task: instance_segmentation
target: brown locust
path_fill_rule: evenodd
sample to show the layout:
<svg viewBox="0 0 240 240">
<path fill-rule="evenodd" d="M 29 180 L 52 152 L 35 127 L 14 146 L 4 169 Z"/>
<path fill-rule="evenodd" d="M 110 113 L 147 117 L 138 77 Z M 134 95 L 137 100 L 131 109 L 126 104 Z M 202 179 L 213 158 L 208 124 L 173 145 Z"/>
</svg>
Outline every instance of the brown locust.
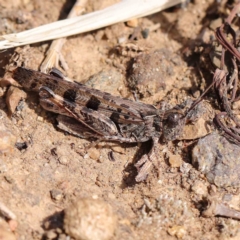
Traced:
<svg viewBox="0 0 240 240">
<path fill-rule="evenodd" d="M 80 83 L 69 81 L 64 77 L 60 71 L 54 69 L 48 74 L 21 67 L 17 67 L 13 72 L 12 77 L 25 89 L 29 91 L 35 91 L 39 93 L 40 101 L 41 106 L 46 110 L 60 114 L 61 118 L 60 128 L 65 129 L 71 133 L 86 138 L 95 138 L 108 141 L 113 141 L 131 143 L 136 143 L 152 141 L 152 147 L 148 154 L 143 155 L 142 158 L 134 165 L 138 169 L 138 173 L 135 179 L 138 182 L 143 181 L 149 173 L 153 163 L 156 159 L 155 153 L 155 149 L 163 132 L 167 140 L 172 140 L 185 123 L 184 115 L 176 111 L 165 112 L 156 108 L 152 105 L 134 101 L 124 98 L 118 97 L 102 91 L 88 87 Z M 165 128 L 162 127 L 164 122 Z"/>
</svg>

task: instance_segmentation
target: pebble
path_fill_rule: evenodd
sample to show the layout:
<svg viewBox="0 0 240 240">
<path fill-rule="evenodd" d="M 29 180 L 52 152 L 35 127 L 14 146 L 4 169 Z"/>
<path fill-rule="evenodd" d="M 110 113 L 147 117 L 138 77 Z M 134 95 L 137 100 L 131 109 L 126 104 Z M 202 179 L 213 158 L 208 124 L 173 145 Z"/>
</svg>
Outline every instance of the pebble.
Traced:
<svg viewBox="0 0 240 240">
<path fill-rule="evenodd" d="M 90 148 L 90 150 L 89 148 L 87 152 L 89 156 L 89 157 L 94 160 L 99 160 L 100 156 L 100 151 L 95 148 Z"/>
<path fill-rule="evenodd" d="M 61 240 L 69 240 L 67 239 L 71 240 L 73 239 L 71 239 L 67 236 L 64 234 L 59 234 L 58 238 L 56 239 Z"/>
<path fill-rule="evenodd" d="M 126 22 L 127 26 L 132 27 L 134 28 L 138 26 L 138 19 L 136 18 L 134 19 L 132 19 Z"/>
<path fill-rule="evenodd" d="M 69 159 L 65 156 L 60 156 L 58 159 L 59 163 L 63 165 L 68 165 L 69 161 Z"/>
<path fill-rule="evenodd" d="M 174 236 L 175 236 L 179 239 L 182 239 L 186 234 L 186 228 L 185 230 L 184 226 L 175 225 L 172 227 L 168 228 L 168 230 L 167 230 L 169 234 L 169 235 Z"/>
<path fill-rule="evenodd" d="M 180 172 L 184 174 L 186 174 L 191 170 L 192 166 L 191 164 L 185 162 L 184 161 L 180 167 Z"/>
<path fill-rule="evenodd" d="M 205 196 L 207 196 L 208 192 L 207 185 L 205 184 L 201 181 L 197 180 L 198 181 L 195 181 L 191 188 L 193 192 L 194 192 L 198 195 Z"/>
<path fill-rule="evenodd" d="M 197 121 L 193 122 L 190 124 L 186 124 L 184 127 L 182 135 L 177 139 L 179 140 L 191 140 L 200 138 L 205 136 L 209 133 L 211 132 L 211 128 L 206 120 L 202 118 L 199 118 Z"/>
<path fill-rule="evenodd" d="M 71 147 L 67 146 L 68 148 L 62 148 L 61 146 L 57 146 L 57 147 L 52 149 L 53 152 L 58 158 L 59 163 L 63 165 L 68 165 L 68 164 L 70 160 L 69 155 L 71 150 L 69 149 Z"/>
<path fill-rule="evenodd" d="M 210 22 L 209 28 L 213 30 L 214 32 L 216 29 L 216 28 L 220 27 L 223 21 L 222 22 L 222 18 L 218 18 L 213 20 Z"/>
<path fill-rule="evenodd" d="M 46 234 L 46 238 L 50 240 L 55 239 L 57 237 L 57 233 L 53 230 L 49 230 Z"/>
<path fill-rule="evenodd" d="M 11 132 L 7 130 L 5 126 L 2 124 L 0 124 L 0 153 L 7 153 L 13 151 L 16 140 L 16 138 Z"/>
<path fill-rule="evenodd" d="M 62 200 L 63 196 L 63 194 L 61 190 L 57 189 L 54 189 L 50 191 L 51 197 L 53 200 L 58 201 Z"/>
<path fill-rule="evenodd" d="M 140 55 L 133 59 L 133 63 L 130 69 L 130 77 L 127 82 L 132 89 L 136 89 L 139 93 L 145 97 L 151 96 L 166 88 L 166 81 L 170 81 L 170 78 L 174 76 L 174 70 L 175 64 L 171 61 L 175 56 L 167 49 L 160 49 L 148 54 L 146 53 Z"/>
<path fill-rule="evenodd" d="M 113 70 L 104 70 L 96 74 L 89 78 L 89 79 L 85 84 L 89 87 L 93 88 L 98 89 L 105 92 L 111 93 L 111 94 L 119 96 L 120 94 L 118 90 L 120 88 L 124 85 L 124 75 L 120 73 L 115 69 L 111 69 Z"/>
<path fill-rule="evenodd" d="M 9 113 L 11 116 L 15 111 L 15 110 L 19 103 L 21 99 L 25 99 L 27 95 L 25 94 L 27 93 L 22 90 L 11 85 L 7 92 L 6 98 L 6 102 L 8 107 Z"/>
<path fill-rule="evenodd" d="M 141 32 L 142 35 L 144 39 L 148 38 L 150 30 L 149 32 L 149 29 L 145 28 L 147 29 L 143 29 Z"/>
<path fill-rule="evenodd" d="M 67 234 L 77 240 L 105 240 L 112 239 L 117 225 L 117 219 L 115 215 L 111 206 L 107 203 L 101 200 L 97 199 L 84 198 L 78 200 L 73 203 L 65 210 L 64 221 L 64 228 Z"/>
<path fill-rule="evenodd" d="M 232 106 L 233 110 L 240 110 L 240 102 L 238 101 L 234 102 L 233 102 Z"/>
<path fill-rule="evenodd" d="M 182 164 L 182 159 L 180 155 L 179 154 L 173 155 L 175 154 L 169 154 L 169 163 L 171 167 L 176 168 L 181 166 Z"/>
<path fill-rule="evenodd" d="M 214 184 L 219 187 L 240 187 L 240 158 L 239 160 L 240 152 L 240 147 L 228 141 L 225 137 L 221 136 L 216 132 L 214 132 L 199 140 L 192 152 L 192 164 L 201 172 L 205 175 L 209 182 Z"/>
<path fill-rule="evenodd" d="M 201 93 L 199 90 L 195 90 L 192 94 L 194 98 L 196 98 L 200 97 Z"/>
<path fill-rule="evenodd" d="M 214 113 L 211 106 L 206 102 L 202 100 L 194 109 L 193 108 L 189 114 L 189 123 L 184 125 L 183 130 L 176 139 L 181 140 L 190 140 L 197 139 L 203 137 L 212 132 L 213 127 L 211 126 L 213 125 L 212 120 L 214 116 Z M 190 99 L 188 104 L 192 105 L 191 101 Z"/>
<path fill-rule="evenodd" d="M 37 119 L 37 121 L 41 122 L 45 121 L 44 120 L 42 116 L 38 116 Z"/>
</svg>

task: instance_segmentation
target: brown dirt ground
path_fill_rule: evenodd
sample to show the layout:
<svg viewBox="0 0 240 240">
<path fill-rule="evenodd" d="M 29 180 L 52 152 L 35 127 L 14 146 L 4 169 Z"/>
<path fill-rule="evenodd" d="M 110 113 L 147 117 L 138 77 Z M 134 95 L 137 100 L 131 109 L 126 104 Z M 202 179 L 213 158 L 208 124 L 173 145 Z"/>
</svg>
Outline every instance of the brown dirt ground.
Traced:
<svg viewBox="0 0 240 240">
<path fill-rule="evenodd" d="M 122 144 L 100 143 L 97 148 L 93 147 L 87 152 L 89 141 L 66 134 L 56 128 L 55 115 L 44 111 L 39 105 L 36 94 L 29 93 L 21 111 L 9 118 L 4 96 L 6 90 L 2 90 L 0 101 L 1 122 L 16 138 L 16 142 L 26 142 L 28 146 L 26 150 L 20 151 L 16 148 L 0 156 L 0 200 L 17 215 L 18 226 L 16 232 L 17 239 L 40 239 L 51 229 L 61 228 L 62 212 L 72 201 L 82 197 L 93 197 L 102 199 L 111 204 L 118 217 L 118 226 L 113 239 L 190 239 L 239 239 L 239 221 L 219 217 L 205 218 L 201 216 L 201 203 L 205 198 L 193 186 L 200 186 L 211 191 L 226 192 L 209 184 L 204 176 L 191 166 L 190 148 L 182 152 L 175 145 L 182 146 L 179 142 L 159 147 L 158 162 L 146 181 L 138 184 L 134 182 L 135 171 L 133 165 L 136 153 L 140 146 L 133 144 Z M 140 100 L 152 104 L 157 104 L 163 99 L 173 105 L 180 102 L 205 87 L 205 82 L 199 73 L 199 54 L 194 52 L 199 43 L 209 43 L 214 34 L 209 28 L 210 22 L 226 12 L 212 0 L 197 0 L 183 8 L 175 8 L 140 19 L 137 23 L 143 28 L 150 28 L 160 22 L 160 27 L 149 33 L 149 38 L 134 42 L 150 52 L 160 49 L 172 63 L 169 65 L 172 72 L 167 75 L 164 66 L 159 66 L 166 77 L 163 81 L 167 84 L 156 93 L 145 94 L 144 90 Z M 128 38 L 134 31 L 123 22 L 100 30 L 67 38 L 62 53 L 69 67 L 67 76 L 81 82 L 86 82 L 88 78 L 102 71 L 116 71 L 120 82 L 112 81 L 112 85 L 93 82 L 93 86 L 124 97 L 133 98 L 127 85 L 125 64 L 131 57 L 111 54 L 111 50 L 118 44 L 118 38 Z M 58 0 L 48 1 L 33 1 L 0 0 L 0 35 L 25 30 L 66 17 L 73 1 Z M 25 60 L 25 66 L 38 70 L 50 42 L 45 42 L 17 49 Z M 170 151 L 175 148 L 174 154 L 181 155 L 189 170 L 185 172 L 178 167 L 172 167 L 161 150 Z M 95 1 L 90 0 L 87 8 L 88 12 L 103 8 L 116 2 L 112 0 Z M 12 54 L 13 50 L 0 53 L 0 76 L 2 76 Z M 116 161 L 109 161 L 108 154 L 112 150 Z M 52 198 L 51 193 L 58 194 L 57 200 Z"/>
</svg>

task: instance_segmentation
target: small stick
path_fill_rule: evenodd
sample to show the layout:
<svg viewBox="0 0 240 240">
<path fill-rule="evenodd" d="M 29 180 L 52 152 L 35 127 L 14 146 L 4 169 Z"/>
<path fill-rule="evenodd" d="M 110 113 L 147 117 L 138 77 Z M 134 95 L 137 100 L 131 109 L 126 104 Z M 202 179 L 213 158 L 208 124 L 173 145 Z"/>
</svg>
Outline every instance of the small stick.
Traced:
<svg viewBox="0 0 240 240">
<path fill-rule="evenodd" d="M 16 215 L 4 204 L 1 202 L 0 203 L 0 211 L 1 215 L 2 215 L 6 218 L 10 220 L 12 220 L 10 219 L 14 220 L 16 219 Z"/>
<path fill-rule="evenodd" d="M 66 38 L 61 38 L 53 41 L 46 55 L 46 57 L 44 61 L 42 63 L 40 68 L 41 72 L 47 73 L 49 70 L 50 69 L 53 67 L 59 68 L 59 61 L 66 72 L 68 69 L 67 63 L 65 62 L 64 58 L 61 53 L 61 50 L 66 40 Z M 83 13 L 84 9 L 84 7 L 86 4 L 87 0 L 77 0 L 70 12 L 67 18 L 72 18 L 78 16 Z"/>
<path fill-rule="evenodd" d="M 197 100 L 193 102 L 192 106 L 190 107 L 184 115 L 186 116 L 187 114 L 188 113 L 197 105 L 203 100 L 203 98 L 208 92 L 212 86 L 218 83 L 218 84 L 223 80 L 226 75 L 227 74 L 223 71 L 225 70 L 216 69 L 215 73 L 214 74 L 213 80 L 212 82 L 201 95 L 202 96 L 199 96 Z"/>
<path fill-rule="evenodd" d="M 240 6 L 240 3 L 238 3 L 233 9 L 230 14 L 228 18 L 226 20 L 225 24 L 223 24 L 218 28 L 217 29 L 215 33 L 216 38 L 223 47 L 231 53 L 240 61 L 240 54 L 237 48 L 236 47 L 236 35 L 234 31 L 231 27 L 230 25 L 233 19 L 237 13 Z M 230 32 L 233 38 L 233 43 L 229 42 L 227 38 L 224 33 L 224 27 L 227 26 L 229 27 L 228 32 Z"/>
<path fill-rule="evenodd" d="M 226 134 L 232 138 L 233 138 L 234 142 L 239 145 L 240 143 L 240 136 L 234 133 L 230 130 L 222 123 L 220 119 L 222 116 L 226 116 L 227 114 L 226 112 L 222 112 L 218 114 L 215 117 L 217 123 Z"/>
<path fill-rule="evenodd" d="M 201 214 L 206 217 L 218 216 L 227 217 L 240 220 L 240 211 L 230 208 L 229 206 L 223 203 L 219 203 L 216 201 L 210 201 L 209 207 Z"/>
<path fill-rule="evenodd" d="M 234 79 L 234 84 L 232 92 L 232 94 L 230 102 L 233 102 L 236 98 L 237 89 L 238 83 L 239 82 L 238 79 L 238 69 L 235 59 L 233 60 L 232 58 L 233 67 L 234 65 L 234 70 L 232 74 L 232 76 L 229 82 L 229 86 L 230 84 L 232 79 Z"/>
<path fill-rule="evenodd" d="M 239 3 L 234 6 L 236 7 L 234 7 L 226 20 L 227 23 L 231 24 L 232 21 L 235 16 L 238 12 L 240 7 L 240 1 Z"/>
</svg>

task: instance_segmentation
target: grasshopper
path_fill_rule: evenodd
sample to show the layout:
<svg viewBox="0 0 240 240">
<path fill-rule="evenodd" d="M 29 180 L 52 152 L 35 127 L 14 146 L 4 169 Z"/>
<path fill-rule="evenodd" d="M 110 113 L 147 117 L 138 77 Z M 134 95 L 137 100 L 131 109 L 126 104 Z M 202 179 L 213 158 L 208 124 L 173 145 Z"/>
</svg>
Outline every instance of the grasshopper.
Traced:
<svg viewBox="0 0 240 240">
<path fill-rule="evenodd" d="M 54 69 L 48 74 L 18 66 L 13 72 L 12 76 L 26 91 L 34 91 L 39 93 L 40 101 L 41 106 L 48 111 L 54 112 L 60 114 L 61 118 L 59 125 L 62 129 L 70 129 L 69 132 L 82 137 L 89 138 L 94 138 L 106 141 L 111 141 L 131 143 L 139 143 L 152 141 L 152 147 L 149 153 L 142 156 L 140 160 L 135 165 L 138 171 L 138 175 L 134 178 L 138 182 L 145 180 L 148 175 L 153 164 L 156 159 L 155 150 L 162 134 L 168 140 L 173 140 L 181 129 L 185 122 L 184 114 L 178 111 L 174 111 L 164 112 L 163 110 L 157 109 L 152 105 L 134 101 L 124 98 L 114 96 L 109 93 L 88 87 L 83 84 L 68 80 L 59 70 Z"/>
</svg>

